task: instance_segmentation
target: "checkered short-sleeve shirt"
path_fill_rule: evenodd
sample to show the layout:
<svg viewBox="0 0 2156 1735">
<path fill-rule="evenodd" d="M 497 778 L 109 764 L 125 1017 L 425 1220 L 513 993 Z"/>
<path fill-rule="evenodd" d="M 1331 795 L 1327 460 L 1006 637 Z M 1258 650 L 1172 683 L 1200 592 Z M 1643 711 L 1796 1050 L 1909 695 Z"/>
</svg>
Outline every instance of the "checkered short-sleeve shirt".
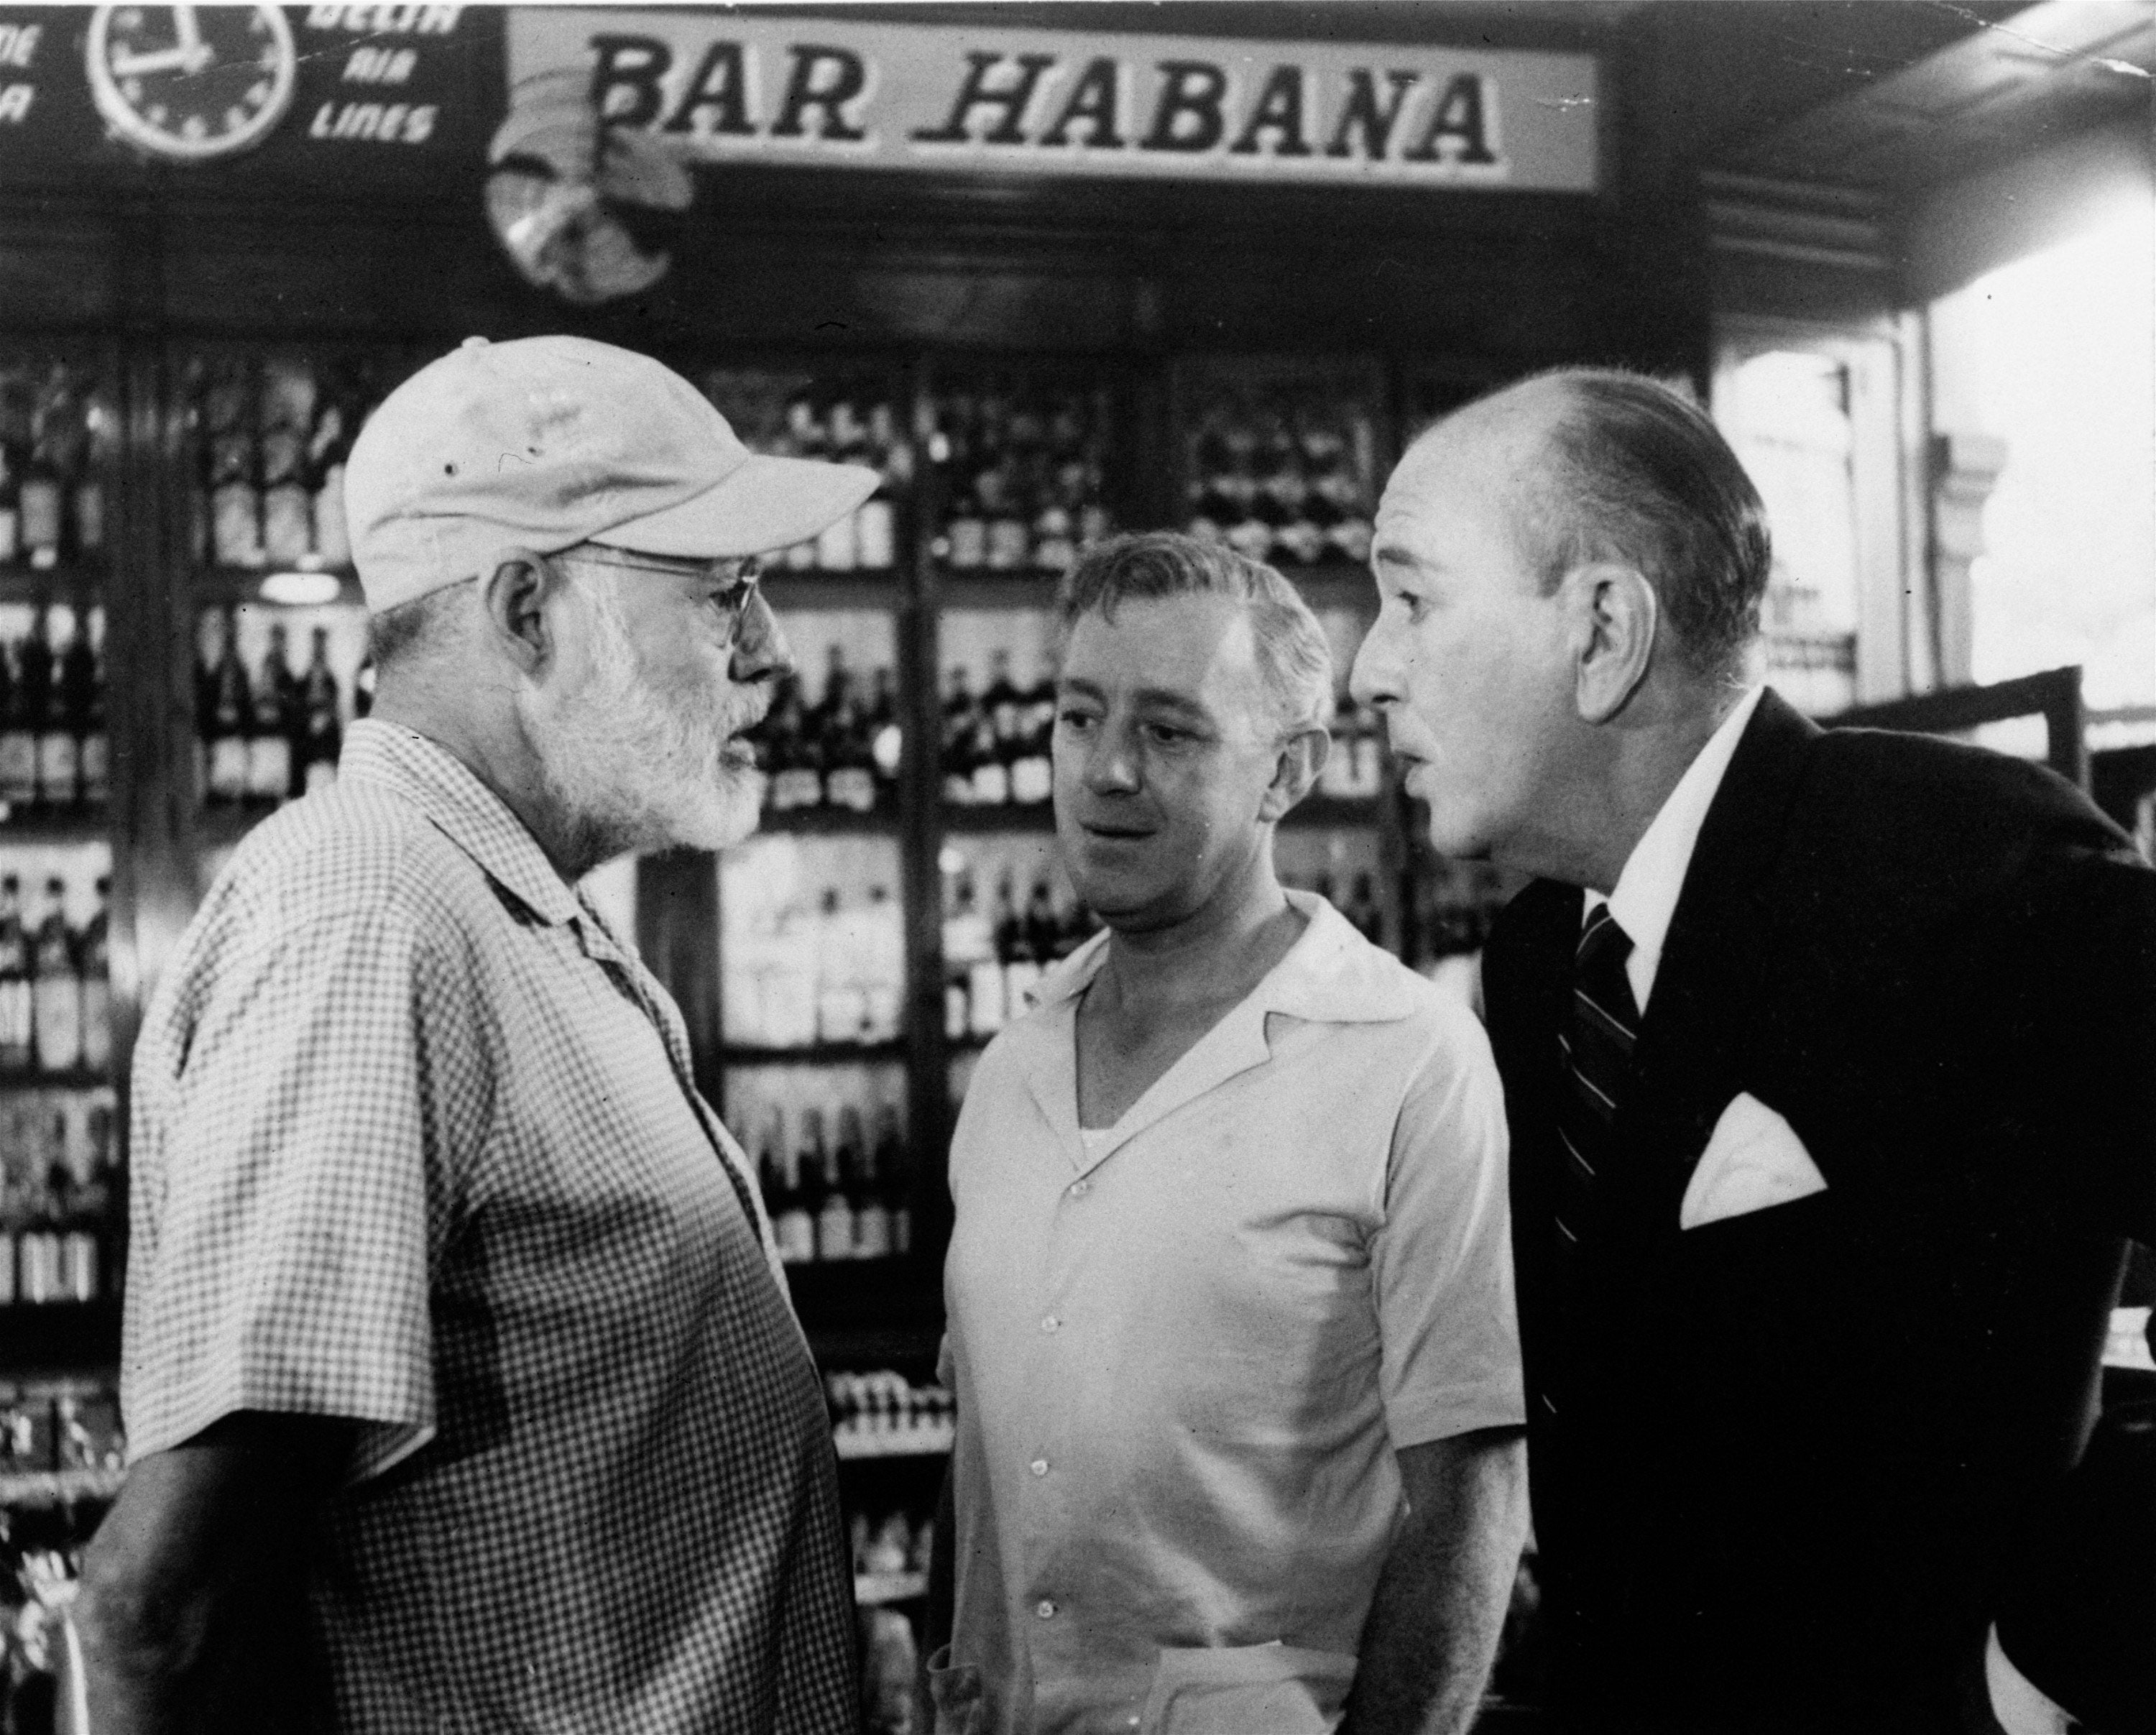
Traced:
<svg viewBox="0 0 2156 1735">
<path fill-rule="evenodd" d="M 742 1155 L 693 1089 L 680 1015 L 657 983 L 553 870 L 528 831 L 454 757 L 413 733 L 371 720 L 352 726 L 335 784 L 251 832 L 192 921 L 150 1006 L 132 1074 L 133 1227 L 121 1379 L 134 1456 L 181 1444 L 224 1414 L 244 1409 L 334 1415 L 362 1424 L 347 1485 L 322 1517 L 312 1594 L 336 1691 L 335 1727 L 374 1735 L 509 1730 L 841 1732 L 856 1727 L 850 1599 L 825 1409 Z"/>
</svg>

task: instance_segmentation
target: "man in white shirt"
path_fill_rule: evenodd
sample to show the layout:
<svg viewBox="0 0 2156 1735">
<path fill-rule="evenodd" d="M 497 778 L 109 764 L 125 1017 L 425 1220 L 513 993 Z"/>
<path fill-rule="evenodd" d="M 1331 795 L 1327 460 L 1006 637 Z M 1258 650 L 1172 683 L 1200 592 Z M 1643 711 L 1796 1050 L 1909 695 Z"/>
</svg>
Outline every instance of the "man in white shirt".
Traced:
<svg viewBox="0 0 2156 1735">
<path fill-rule="evenodd" d="M 945 1277 L 959 1429 L 954 1458 L 956 1602 L 952 1646 L 930 1669 L 947 1727 L 980 1707 L 983 1732 L 1328 1731 L 1345 1715 L 1356 1733 L 1462 1732 L 1475 1715 L 1522 1542 L 1521 1399 L 1504 1197 L 1504 1134 L 1496 1079 L 1481 1031 L 1465 1009 L 1370 944 L 1322 898 L 1283 892 L 1272 870 L 1273 829 L 1317 778 L 1327 747 L 1332 663 L 1318 622 L 1280 575 L 1225 548 L 1158 534 L 1119 539 L 1089 552 L 1069 582 L 1053 766 L 1059 838 L 1070 876 L 1107 930 L 1046 978 L 1037 1009 L 992 1044 L 975 1071 L 951 1152 L 956 1224 Z"/>
<path fill-rule="evenodd" d="M 1373 556 L 1383 607 L 1354 669 L 1356 696 L 1378 706 L 1437 848 L 1537 875 L 1500 919 L 1484 958 L 1489 1030 L 1506 1089 L 1533 1501 L 1556 1706 L 1564 1728 L 1825 1732 L 2045 1729 L 1993 1623 L 2016 1578 L 2031 1519 L 2068 1481 L 2095 1400 L 2097 1358 L 2126 1238 L 2156 1235 L 2156 880 L 2081 793 L 2036 767 L 1926 738 L 1818 729 L 1756 683 L 1756 644 L 1770 547 L 1759 498 L 1707 417 L 1678 393 L 1638 376 L 1577 369 L 1528 380 L 1466 407 L 1417 441 L 1385 490 Z M 2088 1682 L 2043 1682 L 2068 1705 Z"/>
</svg>

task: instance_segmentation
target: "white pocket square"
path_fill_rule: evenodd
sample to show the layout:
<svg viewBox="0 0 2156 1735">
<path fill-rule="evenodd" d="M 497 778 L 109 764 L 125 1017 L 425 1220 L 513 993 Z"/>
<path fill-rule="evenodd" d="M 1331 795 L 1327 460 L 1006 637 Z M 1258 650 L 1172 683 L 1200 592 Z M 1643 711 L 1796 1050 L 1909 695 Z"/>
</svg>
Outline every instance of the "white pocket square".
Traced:
<svg viewBox="0 0 2156 1735">
<path fill-rule="evenodd" d="M 1802 1199 L 1826 1189 L 1827 1183 L 1786 1119 L 1748 1093 L 1740 1093 L 1725 1107 L 1691 1175 L 1680 1208 L 1680 1227 L 1686 1230 Z"/>
</svg>

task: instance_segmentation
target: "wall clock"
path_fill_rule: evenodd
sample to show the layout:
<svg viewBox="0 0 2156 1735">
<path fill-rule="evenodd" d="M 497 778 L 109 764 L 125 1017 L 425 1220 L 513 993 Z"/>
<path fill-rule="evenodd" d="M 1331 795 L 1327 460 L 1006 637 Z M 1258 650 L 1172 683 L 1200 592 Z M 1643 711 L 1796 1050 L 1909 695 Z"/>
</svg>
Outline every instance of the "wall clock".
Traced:
<svg viewBox="0 0 2156 1735">
<path fill-rule="evenodd" d="M 99 5 L 87 33 L 87 71 L 97 109 L 119 137 L 154 156 L 183 162 L 201 162 L 247 149 L 264 139 L 282 117 L 294 94 L 296 56 L 292 33 L 280 8 L 274 5 Z"/>
</svg>

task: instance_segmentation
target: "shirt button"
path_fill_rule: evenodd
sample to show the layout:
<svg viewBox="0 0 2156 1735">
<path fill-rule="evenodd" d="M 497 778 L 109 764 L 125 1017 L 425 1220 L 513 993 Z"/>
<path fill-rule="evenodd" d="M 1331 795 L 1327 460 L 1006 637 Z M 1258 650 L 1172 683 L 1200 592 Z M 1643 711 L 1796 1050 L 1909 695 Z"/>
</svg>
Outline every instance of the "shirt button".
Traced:
<svg viewBox="0 0 2156 1735">
<path fill-rule="evenodd" d="M 1088 1180 L 1081 1179 L 1075 1182 L 1070 1187 L 1069 1191 L 1073 1196 L 1082 1197 L 1090 1192 L 1091 1184 Z"/>
<path fill-rule="evenodd" d="M 1051 1619 L 1056 1612 L 1056 1605 L 1052 1600 L 1043 1599 L 1037 1604 L 1034 1611 L 1038 1619 L 1044 1620 Z"/>
<path fill-rule="evenodd" d="M 1060 1330 L 1062 1322 L 1057 1316 L 1051 1314 L 1044 1317 L 1041 1322 L 1041 1331 L 1051 1333 Z"/>
<path fill-rule="evenodd" d="M 1032 1475 L 1037 1478 L 1046 1476 L 1050 1466 L 1048 1460 L 1044 1458 L 1034 1460 L 1029 1467 Z"/>
</svg>

